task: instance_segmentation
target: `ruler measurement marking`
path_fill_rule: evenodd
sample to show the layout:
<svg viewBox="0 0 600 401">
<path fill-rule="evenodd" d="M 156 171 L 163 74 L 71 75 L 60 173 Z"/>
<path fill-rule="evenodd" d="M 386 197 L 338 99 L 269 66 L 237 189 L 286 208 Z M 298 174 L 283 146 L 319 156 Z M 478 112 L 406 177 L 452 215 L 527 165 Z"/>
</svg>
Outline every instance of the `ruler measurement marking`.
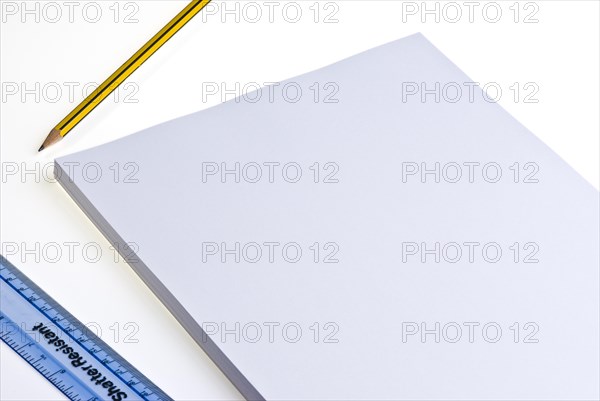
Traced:
<svg viewBox="0 0 600 401">
<path fill-rule="evenodd" d="M 28 360 L 29 359 L 24 358 L 23 358 L 24 360 L 36 370 L 38 369 Z M 63 391 L 58 387 L 57 387 L 67 398 L 71 398 L 70 395 Z M 52 380 L 49 379 L 44 375 L 41 376 L 45 378 L 53 385 Z M 19 355 L 22 355 L 18 353 L 16 353 Z M 73 386 L 69 387 L 70 388 Z"/>
<path fill-rule="evenodd" d="M 62 369 L 60 369 L 48 376 L 48 378 L 51 378 L 58 373 L 62 371 Z"/>
</svg>

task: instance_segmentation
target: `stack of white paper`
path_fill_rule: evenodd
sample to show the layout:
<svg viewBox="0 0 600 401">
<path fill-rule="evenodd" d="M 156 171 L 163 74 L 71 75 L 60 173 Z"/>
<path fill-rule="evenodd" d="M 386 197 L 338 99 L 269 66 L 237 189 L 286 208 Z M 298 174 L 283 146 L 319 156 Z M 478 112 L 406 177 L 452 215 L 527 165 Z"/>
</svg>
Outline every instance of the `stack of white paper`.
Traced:
<svg viewBox="0 0 600 401">
<path fill-rule="evenodd" d="M 465 399 L 597 399 L 599 370 L 599 316 L 598 192 L 502 108 L 485 97 L 477 86 L 421 35 L 414 35 L 209 109 L 155 127 L 102 146 L 56 160 L 59 182 L 113 244 L 117 246 L 142 278 L 247 399 L 282 400 Z"/>
</svg>

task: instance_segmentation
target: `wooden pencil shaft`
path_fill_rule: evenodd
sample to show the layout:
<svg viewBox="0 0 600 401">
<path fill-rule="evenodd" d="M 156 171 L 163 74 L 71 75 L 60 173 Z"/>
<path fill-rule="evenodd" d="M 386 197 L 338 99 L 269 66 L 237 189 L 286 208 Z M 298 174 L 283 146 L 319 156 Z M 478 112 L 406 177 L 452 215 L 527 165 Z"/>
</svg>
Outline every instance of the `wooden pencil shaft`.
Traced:
<svg viewBox="0 0 600 401">
<path fill-rule="evenodd" d="M 212 0 L 193 0 L 159 32 L 155 35 L 118 69 L 82 102 L 55 127 L 63 137 L 71 130 L 122 83 L 177 32 Z"/>
</svg>

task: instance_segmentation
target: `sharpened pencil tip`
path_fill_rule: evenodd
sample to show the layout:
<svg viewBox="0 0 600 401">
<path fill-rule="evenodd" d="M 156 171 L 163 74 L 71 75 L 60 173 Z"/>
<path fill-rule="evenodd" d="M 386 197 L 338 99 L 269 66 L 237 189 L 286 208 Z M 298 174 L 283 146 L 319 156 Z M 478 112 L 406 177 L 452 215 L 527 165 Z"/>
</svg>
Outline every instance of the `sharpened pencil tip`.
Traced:
<svg viewBox="0 0 600 401">
<path fill-rule="evenodd" d="M 40 152 L 46 148 L 61 140 L 62 136 L 60 134 L 61 130 L 60 132 L 58 129 L 53 129 L 49 134 L 39 149 L 38 152 Z"/>
</svg>

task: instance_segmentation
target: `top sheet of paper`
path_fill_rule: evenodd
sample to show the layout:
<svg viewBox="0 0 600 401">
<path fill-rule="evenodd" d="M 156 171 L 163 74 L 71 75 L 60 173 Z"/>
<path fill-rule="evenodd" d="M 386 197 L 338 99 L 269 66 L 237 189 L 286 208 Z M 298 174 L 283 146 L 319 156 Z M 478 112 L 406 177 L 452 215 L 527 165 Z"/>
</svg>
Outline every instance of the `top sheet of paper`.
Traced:
<svg viewBox="0 0 600 401">
<path fill-rule="evenodd" d="M 139 261 L 133 265 L 165 303 L 176 309 L 183 307 L 204 331 L 190 330 L 198 342 L 207 336 L 240 372 L 228 375 L 240 387 L 239 373 L 267 400 L 458 399 L 573 399 L 598 397 L 599 357 L 598 192 L 508 113 L 484 95 L 478 86 L 421 35 L 414 35 L 368 51 L 335 64 L 101 146 L 59 159 L 62 184 L 111 240 L 133 243 Z M 226 363 L 210 350 L 219 365 Z"/>
</svg>

